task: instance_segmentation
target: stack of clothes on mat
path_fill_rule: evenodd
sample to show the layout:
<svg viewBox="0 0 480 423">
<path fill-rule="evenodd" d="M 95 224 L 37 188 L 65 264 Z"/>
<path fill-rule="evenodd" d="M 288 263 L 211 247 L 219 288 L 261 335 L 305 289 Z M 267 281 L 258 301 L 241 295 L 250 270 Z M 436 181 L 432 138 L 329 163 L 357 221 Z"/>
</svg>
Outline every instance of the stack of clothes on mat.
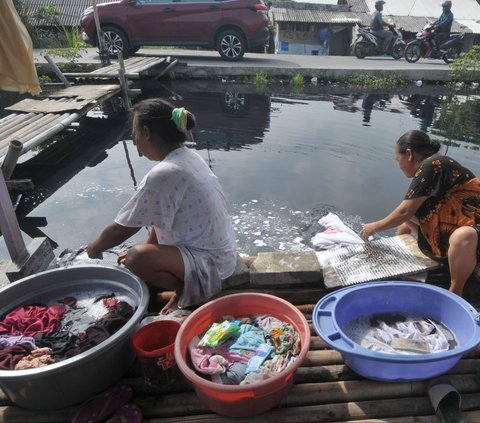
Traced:
<svg viewBox="0 0 480 423">
<path fill-rule="evenodd" d="M 8 313 L 0 322 L 0 370 L 21 370 L 41 367 L 73 357 L 88 350 L 101 343 L 120 329 L 134 313 L 134 309 L 128 302 L 117 298 L 113 293 L 107 296 L 103 295 L 91 301 L 79 301 L 74 297 L 66 297 L 51 305 L 41 305 L 34 304 L 18 307 Z M 92 308 L 96 312 L 91 314 Z"/>
<path fill-rule="evenodd" d="M 269 315 L 254 315 L 250 317 L 242 317 L 224 316 L 221 322 L 215 322 L 200 336 L 194 337 L 189 344 L 189 350 L 193 367 L 197 372 L 210 378 L 213 382 L 231 385 L 244 385 L 258 382 L 273 377 L 293 363 L 301 350 L 300 337 L 292 325 Z"/>
</svg>

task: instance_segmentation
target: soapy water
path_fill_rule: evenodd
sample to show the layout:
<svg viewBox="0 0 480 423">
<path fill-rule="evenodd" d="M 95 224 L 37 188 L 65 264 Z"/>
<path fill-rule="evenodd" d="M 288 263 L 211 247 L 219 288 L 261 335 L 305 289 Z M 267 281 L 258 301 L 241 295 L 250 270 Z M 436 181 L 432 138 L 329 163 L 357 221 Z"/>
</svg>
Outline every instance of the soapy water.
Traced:
<svg viewBox="0 0 480 423">
<path fill-rule="evenodd" d="M 331 206 L 319 204 L 309 211 L 296 210 L 275 202 L 254 199 L 240 204 L 232 203 L 229 209 L 236 235 L 238 253 L 242 256 L 254 256 L 262 252 L 299 252 L 315 249 L 311 242 L 315 234 L 325 229 L 317 220 L 331 212 L 336 214 L 347 225 L 357 232 L 361 229 L 362 219 L 358 216 L 347 215 Z M 86 265 L 99 264 L 113 266 L 117 265 L 117 258 L 135 242 L 130 240 L 119 246 L 111 249 L 104 253 L 102 259 L 92 259 L 88 258 L 85 245 L 76 250 L 64 250 L 56 260 L 55 266 L 64 267 L 79 265 Z M 146 238 L 146 230 L 142 236 Z"/>
<path fill-rule="evenodd" d="M 254 200 L 239 204 L 233 204 L 231 214 L 237 238 L 237 245 L 239 253 L 245 255 L 255 255 L 261 252 L 294 252 L 310 250 L 314 248 L 311 241 L 315 234 L 326 229 L 317 221 L 330 212 L 337 214 L 343 222 L 357 232 L 361 229 L 362 219 L 358 216 L 346 215 L 332 206 L 324 205 L 317 205 L 311 210 L 296 210 L 274 202 Z"/>
</svg>

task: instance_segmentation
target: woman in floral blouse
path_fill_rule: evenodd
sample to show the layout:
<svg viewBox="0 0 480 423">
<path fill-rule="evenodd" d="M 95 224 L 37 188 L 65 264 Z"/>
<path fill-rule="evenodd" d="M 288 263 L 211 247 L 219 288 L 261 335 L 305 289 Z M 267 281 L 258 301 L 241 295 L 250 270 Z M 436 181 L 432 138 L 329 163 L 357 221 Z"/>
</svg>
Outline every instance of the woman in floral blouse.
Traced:
<svg viewBox="0 0 480 423">
<path fill-rule="evenodd" d="M 461 296 L 466 282 L 480 259 L 480 180 L 469 170 L 450 157 L 438 154 L 440 143 L 430 139 L 426 133 L 418 130 L 411 130 L 402 135 L 396 143 L 396 160 L 407 178 L 412 178 L 412 182 L 404 199 L 392 212 L 383 219 L 364 225 L 360 235 L 366 240 L 374 233 L 398 227 L 397 234 L 411 233 L 417 236 L 419 247 L 428 255 L 440 261 L 444 260 L 448 261 L 451 282 L 449 290 Z"/>
</svg>

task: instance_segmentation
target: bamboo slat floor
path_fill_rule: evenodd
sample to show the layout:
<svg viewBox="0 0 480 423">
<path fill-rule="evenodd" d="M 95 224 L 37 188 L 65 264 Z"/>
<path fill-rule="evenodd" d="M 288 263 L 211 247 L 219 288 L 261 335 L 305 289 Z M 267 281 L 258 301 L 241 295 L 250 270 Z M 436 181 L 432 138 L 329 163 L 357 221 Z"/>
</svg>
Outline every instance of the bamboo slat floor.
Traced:
<svg viewBox="0 0 480 423">
<path fill-rule="evenodd" d="M 391 383 L 368 380 L 356 374 L 344 364 L 341 354 L 327 347 L 316 334 L 311 324 L 312 338 L 307 357 L 295 374 L 294 385 L 284 400 L 276 407 L 260 415 L 246 418 L 234 418 L 221 416 L 210 411 L 197 397 L 192 387 L 184 378 L 180 378 L 176 383 L 169 387 L 151 388 L 144 383 L 137 364 L 133 365 L 121 382 L 129 384 L 134 389 L 135 395 L 133 402 L 141 408 L 146 423 L 200 422 L 205 423 L 249 423 L 254 421 L 261 423 L 319 422 L 394 423 L 438 423 L 427 393 L 428 380 L 420 381 Z M 456 366 L 446 375 L 458 390 L 462 397 L 462 408 L 466 423 L 480 422 L 480 381 L 478 376 L 480 367 L 480 348 L 462 358 Z M 17 423 L 52 423 L 69 422 L 77 407 L 60 410 L 48 411 L 33 411 L 22 409 L 11 404 L 4 395 L 0 400 L 0 422 Z M 297 307 L 310 319 L 315 302 L 297 303 Z M 319 292 L 312 289 L 311 299 L 318 296 Z M 306 291 L 295 299 L 308 297 Z M 287 291 L 283 290 L 281 295 L 288 296 Z"/>
<path fill-rule="evenodd" d="M 0 163 L 8 151 L 11 140 L 17 140 L 23 145 L 22 154 L 24 154 L 37 145 L 47 140 L 54 135 L 60 132 L 79 119 L 99 104 L 120 92 L 120 85 L 108 84 L 110 85 L 85 85 L 81 87 L 72 86 L 61 91 L 62 97 L 58 92 L 42 100 L 30 99 L 23 100 L 6 109 L 14 112 L 0 120 Z"/>
</svg>

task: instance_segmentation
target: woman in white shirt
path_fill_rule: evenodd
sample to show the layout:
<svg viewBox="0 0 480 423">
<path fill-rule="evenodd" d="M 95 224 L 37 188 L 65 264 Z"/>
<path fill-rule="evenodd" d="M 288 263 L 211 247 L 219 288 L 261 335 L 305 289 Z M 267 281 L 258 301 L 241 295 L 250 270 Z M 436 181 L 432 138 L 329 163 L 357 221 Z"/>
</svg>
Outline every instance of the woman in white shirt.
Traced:
<svg viewBox="0 0 480 423">
<path fill-rule="evenodd" d="M 223 191 L 217 178 L 199 154 L 184 146 L 186 131 L 195 127 L 195 116 L 183 108 L 175 108 L 167 102 L 160 99 L 147 99 L 136 104 L 133 111 L 132 136 L 138 147 L 145 157 L 158 163 L 145 175 L 136 192 L 119 212 L 114 221 L 103 230 L 97 239 L 89 243 L 86 251 L 91 258 L 100 257 L 101 253 L 122 243 L 145 226 L 150 228 L 148 239 L 144 244 L 137 244 L 130 248 L 119 259 L 119 263 L 152 286 L 168 290 L 174 290 L 176 294 L 161 312 L 166 314 L 178 307 L 185 307 L 206 301 L 221 290 L 221 281 L 233 273 L 236 262 L 236 246 L 235 235 L 231 220 L 227 212 Z"/>
</svg>

